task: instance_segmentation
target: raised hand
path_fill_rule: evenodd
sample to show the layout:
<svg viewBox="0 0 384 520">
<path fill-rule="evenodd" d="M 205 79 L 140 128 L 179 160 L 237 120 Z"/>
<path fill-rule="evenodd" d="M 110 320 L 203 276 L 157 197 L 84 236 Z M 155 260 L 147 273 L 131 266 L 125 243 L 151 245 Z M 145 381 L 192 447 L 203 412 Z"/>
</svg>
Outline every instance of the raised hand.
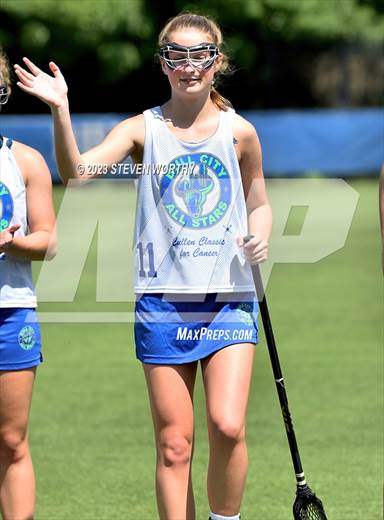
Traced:
<svg viewBox="0 0 384 520">
<path fill-rule="evenodd" d="M 49 67 L 54 76 L 52 76 L 44 72 L 40 69 L 32 62 L 24 56 L 23 60 L 29 71 L 16 64 L 14 68 L 19 80 L 17 84 L 22 90 L 37 97 L 47 104 L 52 108 L 59 108 L 67 105 L 67 95 L 68 89 L 65 80 L 58 67 L 54 62 L 49 62 Z"/>
</svg>

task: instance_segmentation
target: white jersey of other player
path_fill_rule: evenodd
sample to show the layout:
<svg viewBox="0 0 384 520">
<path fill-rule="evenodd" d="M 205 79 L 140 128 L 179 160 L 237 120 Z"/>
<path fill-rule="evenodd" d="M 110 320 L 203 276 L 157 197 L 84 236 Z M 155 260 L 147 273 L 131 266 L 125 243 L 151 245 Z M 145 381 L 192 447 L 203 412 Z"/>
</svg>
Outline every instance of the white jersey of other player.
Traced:
<svg viewBox="0 0 384 520">
<path fill-rule="evenodd" d="M 25 236 L 28 228 L 26 210 L 26 187 L 20 170 L 11 149 L 12 140 L 5 138 L 0 138 L 0 227 L 1 231 L 14 224 L 21 224 L 20 228 L 16 231 L 15 236 Z M 0 308 L 9 308 L 13 307 L 32 308 L 37 306 L 36 297 L 32 281 L 31 264 L 30 260 L 21 260 L 3 252 L 0 256 Z"/>
</svg>

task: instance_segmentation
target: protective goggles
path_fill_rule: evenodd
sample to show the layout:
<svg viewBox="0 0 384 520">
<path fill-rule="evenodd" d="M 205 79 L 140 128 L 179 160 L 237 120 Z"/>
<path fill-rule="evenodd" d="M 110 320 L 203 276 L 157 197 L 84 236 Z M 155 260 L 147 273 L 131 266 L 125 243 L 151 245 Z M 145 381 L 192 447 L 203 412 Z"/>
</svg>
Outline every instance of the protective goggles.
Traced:
<svg viewBox="0 0 384 520">
<path fill-rule="evenodd" d="M 159 53 L 160 57 L 164 60 L 168 67 L 174 70 L 184 67 L 188 64 L 192 67 L 200 70 L 207 69 L 212 66 L 219 54 L 219 50 L 217 46 L 211 43 L 204 43 L 194 46 L 187 47 L 179 45 L 175 43 L 168 43 L 160 48 Z"/>
<path fill-rule="evenodd" d="M 4 105 L 7 103 L 9 96 L 10 92 L 8 87 L 5 85 L 0 85 L 0 105 Z"/>
</svg>

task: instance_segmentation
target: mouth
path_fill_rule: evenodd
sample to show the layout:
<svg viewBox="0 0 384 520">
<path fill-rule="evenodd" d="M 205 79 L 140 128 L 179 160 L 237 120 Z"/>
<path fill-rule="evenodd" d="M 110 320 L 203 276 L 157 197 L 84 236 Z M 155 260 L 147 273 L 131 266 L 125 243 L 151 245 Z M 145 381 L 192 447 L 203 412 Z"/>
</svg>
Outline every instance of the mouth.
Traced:
<svg viewBox="0 0 384 520">
<path fill-rule="evenodd" d="M 189 84 L 190 83 L 192 83 L 201 81 L 201 78 L 196 76 L 191 76 L 193 77 L 181 77 L 180 80 L 181 82 Z"/>
</svg>

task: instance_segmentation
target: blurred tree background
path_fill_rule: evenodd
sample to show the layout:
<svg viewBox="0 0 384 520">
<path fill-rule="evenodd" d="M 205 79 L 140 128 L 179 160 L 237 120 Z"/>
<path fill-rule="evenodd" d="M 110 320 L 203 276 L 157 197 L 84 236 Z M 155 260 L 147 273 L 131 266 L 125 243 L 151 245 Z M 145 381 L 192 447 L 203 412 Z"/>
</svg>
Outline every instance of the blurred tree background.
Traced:
<svg viewBox="0 0 384 520">
<path fill-rule="evenodd" d="M 239 109 L 377 106 L 383 102 L 384 0 L 210 0 L 189 2 L 174 0 L 164 2 L 150 0 L 0 0 L 0 41 L 12 63 L 21 63 L 22 56 L 26 55 L 47 71 L 48 61 L 53 60 L 60 66 L 70 88 L 71 108 L 73 112 L 138 112 L 165 101 L 169 94 L 168 83 L 154 59 L 158 33 L 169 18 L 184 10 L 212 15 L 222 28 L 227 52 L 234 66 L 235 73 L 223 81 L 220 90 Z M 15 88 L 8 113 L 42 112 L 41 102 L 33 100 Z"/>
</svg>

